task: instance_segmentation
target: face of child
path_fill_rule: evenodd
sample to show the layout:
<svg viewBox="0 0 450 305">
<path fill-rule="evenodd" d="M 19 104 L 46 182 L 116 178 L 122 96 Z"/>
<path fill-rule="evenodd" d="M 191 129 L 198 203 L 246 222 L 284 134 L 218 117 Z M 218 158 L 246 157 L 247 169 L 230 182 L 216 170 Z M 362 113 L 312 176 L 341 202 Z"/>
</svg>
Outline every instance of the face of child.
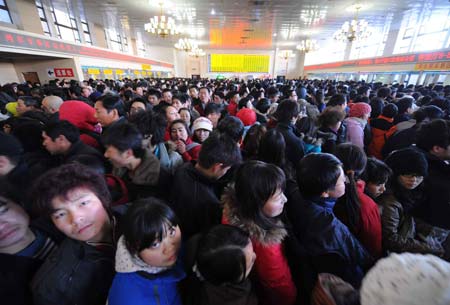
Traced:
<svg viewBox="0 0 450 305">
<path fill-rule="evenodd" d="M 279 216 L 282 212 L 287 199 L 282 190 L 278 189 L 266 202 L 263 208 L 263 213 L 268 217 L 274 217 Z"/>
<path fill-rule="evenodd" d="M 7 203 L 1 206 L 0 207 L 0 253 L 8 253 L 8 249 L 9 249 L 20 243 L 24 240 L 28 231 L 29 218 L 25 211 L 17 204 L 10 201 L 3 197 L 0 197 L 0 201 Z"/>
<path fill-rule="evenodd" d="M 90 242 L 97 242 L 104 241 L 108 238 L 110 221 L 108 215 L 99 198 L 89 189 L 85 187 L 78 187 L 68 192 L 66 196 L 58 196 L 51 201 L 54 212 L 51 214 L 51 218 L 56 227 L 68 237 L 79 241 Z"/>
<path fill-rule="evenodd" d="M 366 192 L 368 192 L 371 197 L 376 198 L 383 194 L 385 191 L 386 190 L 385 183 L 379 184 L 368 182 L 366 185 L 365 190 L 366 188 Z"/>
<path fill-rule="evenodd" d="M 184 110 L 180 112 L 180 118 L 184 121 L 189 125 L 190 123 L 191 117 L 189 112 L 185 110 Z"/>
<path fill-rule="evenodd" d="M 197 129 L 195 132 L 195 134 L 200 143 L 202 143 L 209 137 L 210 131 L 203 129 Z"/>
<path fill-rule="evenodd" d="M 156 267 L 168 267 L 172 266 L 176 263 L 179 251 L 181 244 L 181 232 L 179 226 L 167 226 L 166 231 L 166 235 L 161 241 L 155 240 L 153 244 L 149 247 L 143 250 L 139 254 L 140 258 L 146 263 L 151 266 Z"/>
<path fill-rule="evenodd" d="M 171 129 L 171 138 L 174 142 L 175 141 L 181 140 L 186 141 L 188 137 L 188 135 L 184 125 L 180 123 L 177 123 L 173 125 Z"/>
<path fill-rule="evenodd" d="M 411 175 L 399 175 L 397 179 L 400 184 L 401 185 L 405 188 L 409 190 L 412 190 L 419 186 L 423 181 L 424 177 L 422 176 L 415 175 L 409 174 Z"/>
<path fill-rule="evenodd" d="M 250 273 L 256 259 L 256 255 L 253 249 L 252 242 L 251 244 L 250 238 L 248 244 L 243 250 L 244 254 L 245 254 L 246 262 L 246 269 L 245 278 L 247 278 L 249 274 Z"/>
<path fill-rule="evenodd" d="M 337 180 L 335 187 L 327 192 L 328 193 L 328 197 L 334 198 L 338 198 L 342 197 L 345 193 L 345 176 L 343 171 L 341 167 L 340 170 L 340 175 L 338 179 Z"/>
</svg>

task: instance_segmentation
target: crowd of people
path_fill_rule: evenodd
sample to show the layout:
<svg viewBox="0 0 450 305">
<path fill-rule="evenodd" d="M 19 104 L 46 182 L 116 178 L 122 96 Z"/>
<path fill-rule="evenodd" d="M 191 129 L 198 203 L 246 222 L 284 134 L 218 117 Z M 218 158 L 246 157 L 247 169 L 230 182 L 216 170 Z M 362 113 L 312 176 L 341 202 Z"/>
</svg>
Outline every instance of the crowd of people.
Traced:
<svg viewBox="0 0 450 305">
<path fill-rule="evenodd" d="M 209 305 L 234 304 L 291 305 L 296 304 L 377 305 L 450 304 L 450 87 L 437 84 L 422 86 L 342 81 L 297 79 L 278 83 L 274 80 L 195 80 L 175 79 L 73 80 L 56 80 L 44 85 L 10 83 L 0 87 L 0 294 L 4 304 L 108 304 L 112 305 L 139 304 Z"/>
</svg>

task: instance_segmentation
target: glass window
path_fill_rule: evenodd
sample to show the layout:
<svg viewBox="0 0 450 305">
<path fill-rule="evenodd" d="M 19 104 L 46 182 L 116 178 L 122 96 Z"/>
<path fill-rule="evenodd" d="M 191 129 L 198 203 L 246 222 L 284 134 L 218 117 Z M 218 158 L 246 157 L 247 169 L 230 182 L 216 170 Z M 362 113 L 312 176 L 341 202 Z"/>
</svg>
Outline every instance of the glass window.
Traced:
<svg viewBox="0 0 450 305">
<path fill-rule="evenodd" d="M 12 20 L 9 13 L 9 10 L 5 1 L 1 0 L 0 1 L 0 22 L 11 23 L 12 23 Z"/>
<path fill-rule="evenodd" d="M 48 22 L 44 9 L 42 2 L 40 0 L 36 0 L 36 6 L 40 17 L 41 23 L 43 30 L 44 34 L 48 36 L 51 36 L 50 29 L 48 23 Z"/>
</svg>

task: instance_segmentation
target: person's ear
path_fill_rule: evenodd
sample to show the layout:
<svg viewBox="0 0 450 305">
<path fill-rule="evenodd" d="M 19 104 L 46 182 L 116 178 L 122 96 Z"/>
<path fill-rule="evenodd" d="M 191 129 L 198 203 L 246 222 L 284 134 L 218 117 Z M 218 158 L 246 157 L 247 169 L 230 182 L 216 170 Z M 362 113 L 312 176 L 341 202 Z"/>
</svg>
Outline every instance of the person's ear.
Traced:
<svg viewBox="0 0 450 305">
<path fill-rule="evenodd" d="M 330 197 L 329 192 L 330 191 L 326 191 L 322 193 L 321 196 L 322 198 L 326 198 Z"/>
<path fill-rule="evenodd" d="M 60 135 L 56 138 L 54 142 L 58 142 L 59 143 L 67 141 L 67 138 L 63 135 L 62 134 Z"/>
<path fill-rule="evenodd" d="M 437 145 L 434 145 L 431 149 L 431 153 L 436 154 L 434 155 L 439 155 L 441 154 L 444 149 L 445 151 L 445 149 Z"/>
</svg>

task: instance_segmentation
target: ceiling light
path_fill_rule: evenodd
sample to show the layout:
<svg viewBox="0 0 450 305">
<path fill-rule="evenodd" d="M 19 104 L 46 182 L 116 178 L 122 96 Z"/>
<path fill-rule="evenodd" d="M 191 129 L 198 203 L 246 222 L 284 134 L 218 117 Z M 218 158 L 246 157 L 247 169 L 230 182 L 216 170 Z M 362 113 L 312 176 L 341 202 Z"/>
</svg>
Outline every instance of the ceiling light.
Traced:
<svg viewBox="0 0 450 305">
<path fill-rule="evenodd" d="M 358 19 L 358 13 L 362 6 L 355 6 L 355 10 L 356 10 L 354 19 L 350 21 L 346 21 L 342 26 L 340 30 L 336 31 L 333 36 L 336 40 L 344 42 L 352 42 L 356 40 L 363 40 L 369 37 L 372 33 L 370 29 L 366 20 L 362 19 Z"/>
<path fill-rule="evenodd" d="M 278 55 L 279 57 L 284 59 L 287 60 L 290 58 L 291 58 L 295 57 L 295 53 L 291 50 L 283 50 L 278 53 Z"/>
<path fill-rule="evenodd" d="M 302 52 L 307 53 L 311 51 L 314 51 L 318 49 L 317 41 L 315 40 L 310 39 L 306 39 L 301 41 L 300 42 L 297 46 L 296 49 L 301 51 Z"/>
<path fill-rule="evenodd" d="M 211 13 L 209 14 L 214 15 L 216 14 L 216 13 L 214 9 L 211 9 Z"/>
<path fill-rule="evenodd" d="M 195 48 L 197 49 L 193 49 L 189 52 L 189 56 L 192 56 L 197 58 L 200 57 L 205 56 L 206 54 L 204 50 L 199 48 Z"/>
<path fill-rule="evenodd" d="M 186 38 L 180 38 L 179 40 L 174 46 L 177 50 L 181 50 L 187 52 L 188 52 L 194 49 L 198 49 L 198 45 L 194 40 Z"/>
<path fill-rule="evenodd" d="M 175 35 L 179 34 L 179 30 L 175 23 L 174 18 L 163 15 L 163 2 L 159 3 L 160 7 L 160 16 L 155 16 L 149 20 L 151 21 L 144 25 L 144 30 L 152 34 L 155 34 L 163 38 L 165 38 L 171 35 Z"/>
</svg>

